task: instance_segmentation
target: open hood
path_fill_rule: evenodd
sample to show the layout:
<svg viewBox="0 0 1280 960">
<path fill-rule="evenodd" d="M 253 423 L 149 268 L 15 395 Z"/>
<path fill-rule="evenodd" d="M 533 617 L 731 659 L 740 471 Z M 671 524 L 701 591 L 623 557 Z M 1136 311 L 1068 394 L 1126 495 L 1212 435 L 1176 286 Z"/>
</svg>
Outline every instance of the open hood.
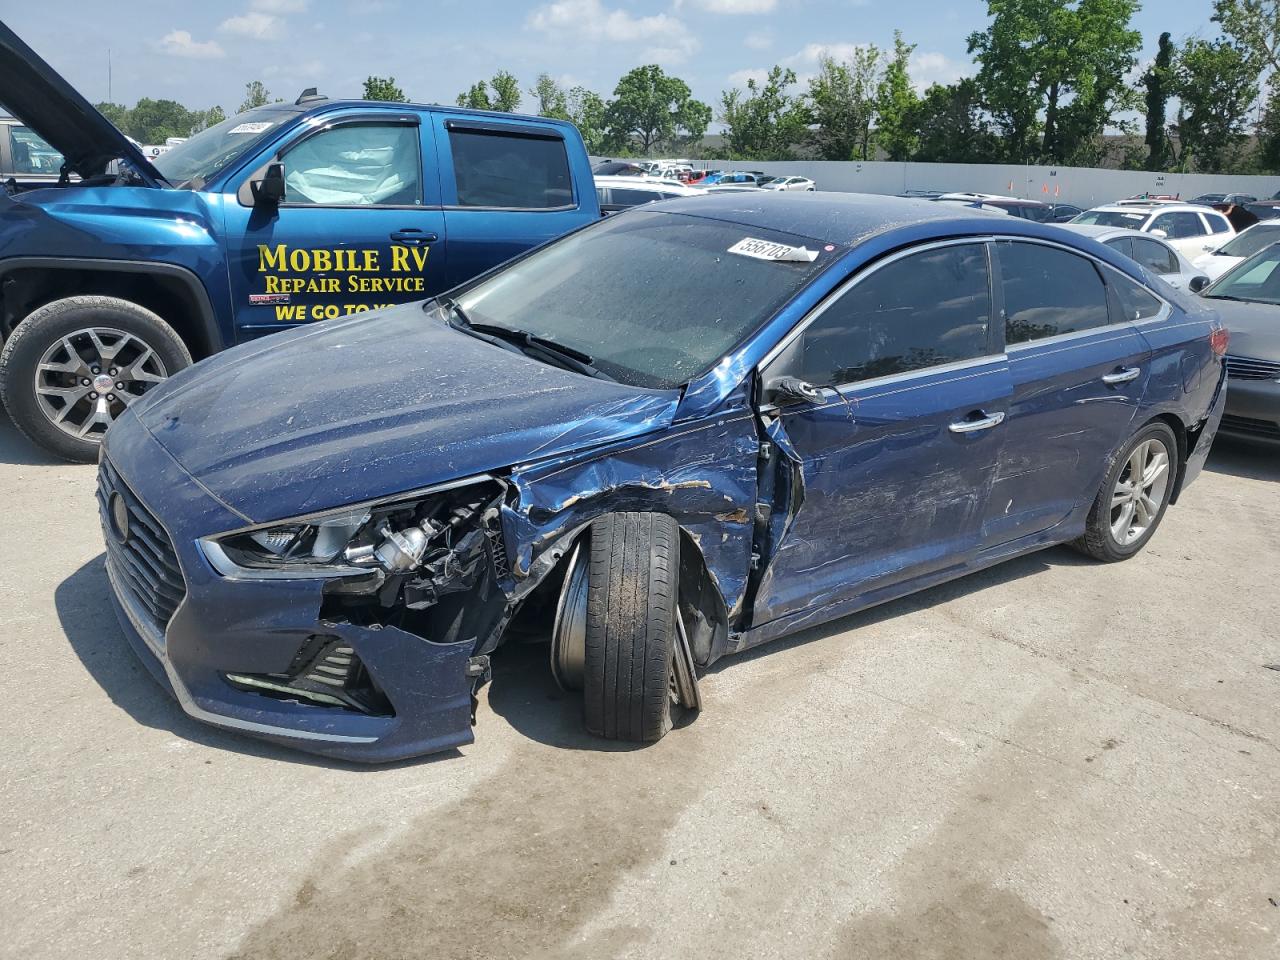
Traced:
<svg viewBox="0 0 1280 960">
<path fill-rule="evenodd" d="M 87 177 L 102 174 L 113 160 L 122 159 L 150 186 L 161 186 L 166 182 L 141 151 L 28 46 L 4 23 L 0 21 L 0 103 L 15 117 L 34 130 L 65 157 L 68 171 Z"/>
</svg>

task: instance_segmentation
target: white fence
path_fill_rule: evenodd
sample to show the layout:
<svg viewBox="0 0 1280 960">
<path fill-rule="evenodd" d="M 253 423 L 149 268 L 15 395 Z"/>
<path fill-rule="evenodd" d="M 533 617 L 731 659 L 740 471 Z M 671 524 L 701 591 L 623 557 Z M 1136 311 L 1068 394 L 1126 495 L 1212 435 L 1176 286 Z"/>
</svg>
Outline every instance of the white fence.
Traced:
<svg viewBox="0 0 1280 960">
<path fill-rule="evenodd" d="M 1185 200 L 1206 193 L 1239 192 L 1267 199 L 1280 190 L 1280 177 L 1195 174 L 1168 174 L 1088 168 L 981 164 L 952 164 L 870 161 L 805 161 L 763 162 L 718 160 L 696 162 L 695 166 L 706 169 L 760 170 L 767 173 L 805 176 L 814 180 L 819 190 L 884 194 L 897 194 L 909 190 L 970 191 L 1002 194 L 1090 206 L 1141 193 L 1178 195 Z"/>
</svg>

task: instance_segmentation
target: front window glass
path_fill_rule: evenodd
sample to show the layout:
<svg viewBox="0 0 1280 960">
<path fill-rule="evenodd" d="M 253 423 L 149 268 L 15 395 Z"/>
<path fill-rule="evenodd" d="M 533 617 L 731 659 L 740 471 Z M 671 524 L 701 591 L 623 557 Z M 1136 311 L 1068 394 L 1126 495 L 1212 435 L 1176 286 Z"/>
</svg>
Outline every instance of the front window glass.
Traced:
<svg viewBox="0 0 1280 960">
<path fill-rule="evenodd" d="M 1251 256 L 1267 246 L 1280 240 L 1280 224 L 1250 228 L 1230 240 L 1216 251 L 1216 255 L 1245 258 Z"/>
<path fill-rule="evenodd" d="M 1141 228 L 1149 214 L 1141 212 L 1123 211 L 1091 210 L 1081 214 L 1070 222 L 1079 224 L 1114 227 L 1123 227 L 1137 230 Z"/>
<path fill-rule="evenodd" d="M 1006 319 L 1006 343 L 1010 345 L 1103 326 L 1110 322 L 1106 293 L 1101 277 L 1091 261 L 1059 249 L 1032 243 L 1001 241 L 998 245 Z"/>
<path fill-rule="evenodd" d="M 454 129 L 449 134 L 459 206 L 500 208 L 545 209 L 568 207 L 573 204 L 572 181 L 563 140 L 559 138 L 524 136 L 487 131 Z"/>
<path fill-rule="evenodd" d="M 421 203 L 421 169 L 418 128 L 414 125 L 363 123 L 337 126 L 308 137 L 286 151 L 281 158 L 285 167 L 286 203 L 334 206 L 413 205 Z"/>
<path fill-rule="evenodd" d="M 989 352 L 988 334 L 991 312 L 987 257 L 981 244 L 947 246 L 918 253 L 886 265 L 870 274 L 828 307 L 802 334 L 798 377 L 819 386 L 839 385 L 979 357 Z"/>
<path fill-rule="evenodd" d="M 1265 248 L 1230 271 L 1204 292 L 1204 296 L 1211 298 L 1237 299 L 1267 303 L 1280 304 L 1280 249 L 1280 245 L 1274 245 Z"/>
<path fill-rule="evenodd" d="M 201 131 L 152 160 L 153 165 L 173 186 L 190 189 L 200 189 L 217 174 L 240 158 L 267 138 L 284 123 L 298 114 L 296 110 L 273 105 L 247 111 Z"/>
<path fill-rule="evenodd" d="M 11 172 L 18 174 L 55 175 L 59 173 L 64 162 L 64 157 L 50 146 L 46 141 L 26 126 L 13 125 L 9 127 L 10 149 L 13 169 Z"/>
<path fill-rule="evenodd" d="M 597 369 L 622 382 L 650 388 L 674 388 L 711 368 L 760 326 L 843 251 L 810 238 L 685 215 L 635 210 L 597 223 L 516 262 L 461 294 L 456 300 L 473 325 L 490 324 L 531 334 L 589 355 Z M 729 250 L 751 239 L 765 242 L 748 246 L 756 255 Z M 771 259 L 784 248 L 794 248 L 793 259 Z"/>
</svg>

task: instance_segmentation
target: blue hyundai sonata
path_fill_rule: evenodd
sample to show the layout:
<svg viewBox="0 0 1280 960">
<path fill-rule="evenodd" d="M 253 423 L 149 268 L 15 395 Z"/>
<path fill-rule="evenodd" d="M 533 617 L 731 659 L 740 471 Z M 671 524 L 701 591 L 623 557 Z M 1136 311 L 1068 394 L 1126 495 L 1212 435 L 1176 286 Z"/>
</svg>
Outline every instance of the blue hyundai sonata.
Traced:
<svg viewBox="0 0 1280 960">
<path fill-rule="evenodd" d="M 156 677 L 195 718 L 329 756 L 381 762 L 470 743 L 476 692 L 490 675 L 490 657 L 517 620 L 550 636 L 549 668 L 564 688 L 581 691 L 587 729 L 601 737 L 652 742 L 669 731 L 675 711 L 699 709 L 698 670 L 729 654 L 1048 545 L 1068 543 L 1101 562 L 1134 556 L 1203 465 L 1222 414 L 1226 332 L 1208 305 L 1179 293 L 1111 249 L 1052 226 L 914 200 L 839 194 L 771 193 L 692 198 L 654 204 L 595 223 L 432 300 L 339 320 L 249 343 L 200 363 L 138 400 L 107 434 L 98 477 L 107 569 L 125 635 Z"/>
</svg>

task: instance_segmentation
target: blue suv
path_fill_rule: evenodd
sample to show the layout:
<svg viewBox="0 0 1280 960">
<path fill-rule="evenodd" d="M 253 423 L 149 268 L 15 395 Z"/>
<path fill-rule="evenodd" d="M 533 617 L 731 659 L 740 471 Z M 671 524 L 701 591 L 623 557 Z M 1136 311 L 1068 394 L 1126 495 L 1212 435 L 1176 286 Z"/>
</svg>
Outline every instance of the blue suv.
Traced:
<svg viewBox="0 0 1280 960">
<path fill-rule="evenodd" d="M 437 106 L 330 100 L 308 90 L 293 103 L 267 105 L 225 120 L 151 160 L 6 27 L 0 23 L 0 83 L 9 111 L 63 155 L 60 185 L 0 198 L 0 395 L 14 423 L 35 442 L 68 460 L 93 461 L 106 428 L 155 384 L 203 357 L 264 334 L 436 295 L 530 248 L 601 217 L 587 154 L 578 130 L 566 122 Z"/>
</svg>

